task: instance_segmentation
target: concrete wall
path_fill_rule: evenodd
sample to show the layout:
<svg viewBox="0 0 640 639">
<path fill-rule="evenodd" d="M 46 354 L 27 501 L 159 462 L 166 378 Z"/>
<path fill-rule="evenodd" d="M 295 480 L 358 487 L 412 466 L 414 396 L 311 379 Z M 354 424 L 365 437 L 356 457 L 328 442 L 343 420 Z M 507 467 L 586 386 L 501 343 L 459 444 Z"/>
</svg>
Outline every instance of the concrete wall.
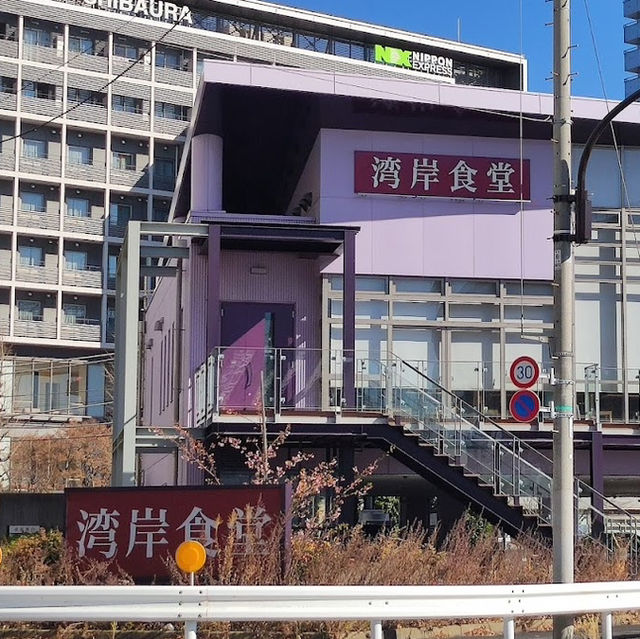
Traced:
<svg viewBox="0 0 640 639">
<path fill-rule="evenodd" d="M 4 493 L 0 495 L 0 538 L 8 537 L 8 529 L 10 525 L 37 525 L 43 528 L 64 530 L 65 514 L 65 498 L 63 493 L 41 494 Z"/>
</svg>

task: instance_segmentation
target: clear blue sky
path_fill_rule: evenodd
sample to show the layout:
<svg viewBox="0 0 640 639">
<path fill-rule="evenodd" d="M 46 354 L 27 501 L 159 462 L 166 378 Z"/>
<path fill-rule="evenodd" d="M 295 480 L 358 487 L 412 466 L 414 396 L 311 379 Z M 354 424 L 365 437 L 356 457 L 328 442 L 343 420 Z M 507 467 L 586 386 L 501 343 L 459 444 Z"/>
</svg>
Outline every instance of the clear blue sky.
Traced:
<svg viewBox="0 0 640 639">
<path fill-rule="evenodd" d="M 521 51 L 520 0 L 274 0 L 279 3 L 423 33 L 429 35 L 457 40 L 458 18 L 461 22 L 461 40 L 467 43 L 481 45 L 517 53 Z M 627 21 L 622 14 L 622 0 L 572 0 L 574 53 L 573 58 L 574 81 L 572 90 L 575 95 L 597 97 L 604 97 L 587 17 L 587 5 L 591 16 L 598 54 L 601 62 L 607 98 L 624 98 L 624 69 L 623 50 L 628 47 L 623 40 L 623 26 Z M 552 21 L 552 3 L 544 0 L 522 0 L 523 11 L 522 49 L 529 64 L 529 89 L 533 91 L 552 92 L 550 78 L 552 62 L 552 28 L 545 25 Z"/>
</svg>

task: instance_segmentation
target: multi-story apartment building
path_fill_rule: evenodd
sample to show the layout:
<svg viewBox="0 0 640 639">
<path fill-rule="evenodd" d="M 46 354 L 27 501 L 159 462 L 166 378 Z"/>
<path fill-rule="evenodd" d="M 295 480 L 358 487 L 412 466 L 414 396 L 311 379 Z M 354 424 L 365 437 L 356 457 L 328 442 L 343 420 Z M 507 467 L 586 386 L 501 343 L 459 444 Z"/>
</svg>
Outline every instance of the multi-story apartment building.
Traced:
<svg viewBox="0 0 640 639">
<path fill-rule="evenodd" d="M 4 414 L 82 414 L 102 416 L 105 404 L 104 377 L 82 359 L 112 350 L 116 264 L 128 220 L 166 220 L 179 160 L 203 61 L 209 58 L 355 73 L 373 77 L 397 76 L 447 85 L 457 83 L 518 89 L 526 80 L 526 63 L 520 56 L 250 0 L 207 0 L 191 7 L 165 2 L 133 3 L 128 0 L 2 0 L 0 16 L 0 336 L 11 352 L 4 383 Z M 39 370 L 59 371 L 45 379 Z M 85 368 L 81 376 L 71 373 L 79 365 Z M 25 372 L 20 376 L 11 374 L 14 366 Z"/>
<path fill-rule="evenodd" d="M 627 96 L 640 88 L 640 2 L 637 0 L 624 0 L 623 4 L 624 16 L 632 21 L 624 26 L 624 42 L 634 47 L 624 52 L 625 71 L 635 74 L 625 80 L 625 91 Z"/>
</svg>

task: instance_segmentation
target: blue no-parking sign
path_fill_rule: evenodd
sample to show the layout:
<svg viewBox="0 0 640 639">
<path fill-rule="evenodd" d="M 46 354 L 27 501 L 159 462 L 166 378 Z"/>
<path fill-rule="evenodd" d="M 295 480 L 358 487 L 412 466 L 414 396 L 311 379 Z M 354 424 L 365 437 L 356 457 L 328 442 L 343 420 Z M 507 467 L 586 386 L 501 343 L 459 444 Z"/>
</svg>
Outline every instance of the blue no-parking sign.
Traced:
<svg viewBox="0 0 640 639">
<path fill-rule="evenodd" d="M 530 422 L 536 418 L 540 409 L 540 402 L 538 396 L 533 392 L 529 390 L 522 390 L 515 393 L 512 397 L 509 404 L 510 413 L 516 421 L 525 423 Z"/>
</svg>

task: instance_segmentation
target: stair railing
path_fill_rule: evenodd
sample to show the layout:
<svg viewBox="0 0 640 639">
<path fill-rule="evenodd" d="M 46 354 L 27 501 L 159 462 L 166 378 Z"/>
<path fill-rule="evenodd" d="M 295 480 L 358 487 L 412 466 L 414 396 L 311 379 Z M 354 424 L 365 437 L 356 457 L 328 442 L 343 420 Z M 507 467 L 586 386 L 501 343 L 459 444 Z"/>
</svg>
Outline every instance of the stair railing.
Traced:
<svg viewBox="0 0 640 639">
<path fill-rule="evenodd" d="M 535 514 L 542 523 L 551 524 L 551 509 L 552 461 L 542 453 L 417 368 L 393 354 L 388 354 L 386 373 L 394 382 L 385 386 L 393 388 L 393 394 L 386 396 L 386 407 L 390 416 L 399 413 L 404 417 L 417 419 L 415 426 L 406 429 L 420 434 L 441 453 L 459 462 L 472 461 L 470 470 L 481 480 L 486 478 L 496 494 L 507 495 L 514 505 L 519 505 L 531 514 Z M 600 540 L 604 538 L 611 548 L 620 543 L 621 536 L 629 546 L 629 556 L 635 561 L 640 555 L 640 519 L 579 479 L 575 477 L 575 519 L 577 536 Z M 408 370 L 421 379 L 420 386 L 411 383 L 403 373 Z M 469 453 L 474 448 L 485 452 L 481 455 Z M 482 428 L 486 424 L 491 426 L 491 434 Z"/>
</svg>

